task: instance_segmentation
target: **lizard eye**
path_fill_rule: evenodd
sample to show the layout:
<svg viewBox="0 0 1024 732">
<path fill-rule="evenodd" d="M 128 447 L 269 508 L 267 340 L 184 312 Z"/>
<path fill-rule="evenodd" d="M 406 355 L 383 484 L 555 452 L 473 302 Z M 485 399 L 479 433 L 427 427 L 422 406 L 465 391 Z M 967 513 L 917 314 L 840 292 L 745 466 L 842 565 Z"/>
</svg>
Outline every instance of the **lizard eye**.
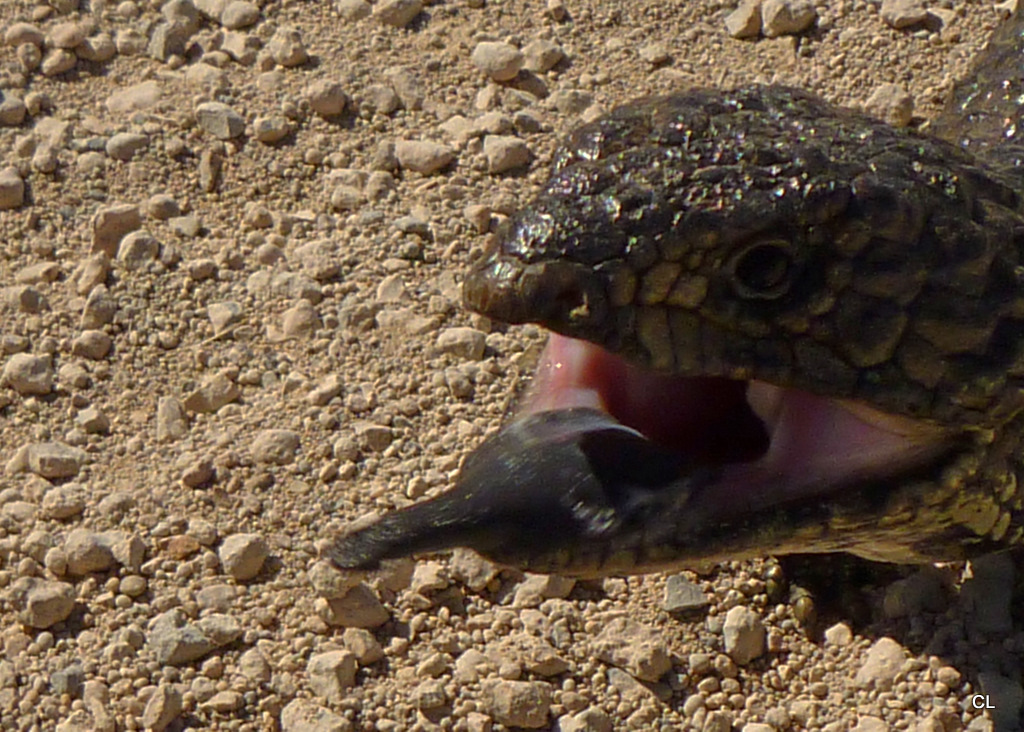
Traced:
<svg viewBox="0 0 1024 732">
<path fill-rule="evenodd" d="M 736 294 L 743 299 L 753 299 L 770 300 L 780 297 L 788 291 L 794 270 L 794 264 L 788 243 L 784 241 L 757 242 L 747 247 L 734 256 L 730 268 L 732 276 L 731 281 Z"/>
</svg>

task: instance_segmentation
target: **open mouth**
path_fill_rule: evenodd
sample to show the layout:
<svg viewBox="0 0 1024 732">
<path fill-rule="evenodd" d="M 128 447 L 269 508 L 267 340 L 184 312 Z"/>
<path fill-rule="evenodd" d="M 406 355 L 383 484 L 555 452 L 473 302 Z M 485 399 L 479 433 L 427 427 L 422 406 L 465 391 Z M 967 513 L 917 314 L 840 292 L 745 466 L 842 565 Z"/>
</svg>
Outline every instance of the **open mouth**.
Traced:
<svg viewBox="0 0 1024 732">
<path fill-rule="evenodd" d="M 698 494 L 692 508 L 705 519 L 728 518 L 790 502 L 828 496 L 872 482 L 888 479 L 929 463 L 948 448 L 950 435 L 940 427 L 898 415 L 887 414 L 855 401 L 833 399 L 756 380 L 746 382 L 714 377 L 681 377 L 648 372 L 588 342 L 552 333 L 521 415 L 580 407 L 600 410 L 657 444 L 684 456 L 689 463 L 717 468 L 717 480 Z"/>
<path fill-rule="evenodd" d="M 883 525 L 892 488 L 930 477 L 955 445 L 955 437 L 934 425 L 884 413 L 852 401 L 832 399 L 755 380 L 747 382 L 715 377 L 681 377 L 649 373 L 592 344 L 553 333 L 520 414 L 469 456 L 454 487 L 440 496 L 400 509 L 338 538 L 326 553 L 337 566 L 349 569 L 374 569 L 381 560 L 464 546 L 518 569 L 586 577 L 654 571 L 767 553 L 849 551 L 874 559 L 904 558 L 907 541 L 902 532 Z"/>
</svg>

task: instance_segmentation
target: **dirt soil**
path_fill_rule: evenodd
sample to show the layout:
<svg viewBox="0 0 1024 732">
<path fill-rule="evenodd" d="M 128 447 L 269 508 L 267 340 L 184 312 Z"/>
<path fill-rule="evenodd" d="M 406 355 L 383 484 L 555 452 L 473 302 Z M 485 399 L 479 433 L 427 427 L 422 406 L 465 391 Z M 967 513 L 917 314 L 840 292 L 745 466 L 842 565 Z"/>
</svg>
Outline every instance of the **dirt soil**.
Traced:
<svg viewBox="0 0 1024 732">
<path fill-rule="evenodd" d="M 1009 611 L 1014 562 L 1002 557 L 972 566 L 913 569 L 808 624 L 810 600 L 789 597 L 775 560 L 739 563 L 695 573 L 579 583 L 516 575 L 464 554 L 430 558 L 349 588 L 318 563 L 318 544 L 364 513 L 385 511 L 446 489 L 464 456 L 511 413 L 545 336 L 536 328 L 504 328 L 460 307 L 460 279 L 503 216 L 530 202 L 561 133 L 632 97 L 694 85 L 788 83 L 861 108 L 885 83 L 902 86 L 870 108 L 917 126 L 929 119 L 1002 16 L 988 1 L 880 4 L 861 0 L 765 3 L 815 9 L 810 29 L 738 41 L 726 31 L 732 0 L 450 0 L 446 2 L 269 0 L 5 0 L 0 5 L 0 459 L 0 728 L 7 730 L 504 730 L 912 730 L 926 732 L 1019 728 L 1024 625 Z"/>
</svg>

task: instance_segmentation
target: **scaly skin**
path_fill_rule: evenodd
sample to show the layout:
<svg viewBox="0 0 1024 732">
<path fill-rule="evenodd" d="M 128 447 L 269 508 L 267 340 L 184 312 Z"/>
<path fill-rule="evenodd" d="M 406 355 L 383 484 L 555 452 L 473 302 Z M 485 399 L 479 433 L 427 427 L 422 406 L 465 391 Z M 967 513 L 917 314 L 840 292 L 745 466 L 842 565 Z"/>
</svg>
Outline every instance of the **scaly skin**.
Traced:
<svg viewBox="0 0 1024 732">
<path fill-rule="evenodd" d="M 1018 489 L 1024 423 L 1024 204 L 1021 199 L 1019 78 L 1024 51 L 1024 13 L 1000 28 L 933 128 L 946 139 L 897 128 L 791 88 L 754 86 L 731 91 L 698 90 L 637 100 L 572 133 L 557 155 L 551 177 L 533 204 L 512 218 L 495 247 L 468 274 L 464 291 L 468 307 L 505 323 L 533 322 L 569 337 L 592 342 L 643 368 L 673 375 L 762 382 L 868 408 L 920 426 L 924 447 L 910 459 L 804 495 L 772 499 L 780 484 L 762 481 L 741 506 L 712 503 L 725 473 L 687 454 L 675 457 L 587 409 L 526 416 L 472 456 L 454 493 L 394 514 L 365 531 L 340 540 L 329 555 L 341 567 L 371 566 L 381 558 L 456 545 L 470 545 L 497 560 L 527 569 L 585 576 L 646 571 L 767 553 L 848 551 L 873 559 L 908 562 L 958 559 L 1019 542 L 1024 534 L 1024 488 Z M 658 463 L 654 474 L 637 466 Z"/>
<path fill-rule="evenodd" d="M 499 244 L 467 277 L 464 296 L 469 307 L 506 323 L 534 322 L 565 335 L 590 341 L 657 371 L 781 382 L 827 396 L 862 400 L 887 411 L 949 424 L 995 427 L 1021 408 L 1018 360 L 1023 367 L 1024 305 L 1014 231 L 1023 224 L 1018 196 L 1004 178 L 947 142 L 892 127 L 790 88 L 752 87 L 725 93 L 705 90 L 640 100 L 574 132 L 556 159 L 554 174 L 532 206 L 517 214 Z"/>
</svg>

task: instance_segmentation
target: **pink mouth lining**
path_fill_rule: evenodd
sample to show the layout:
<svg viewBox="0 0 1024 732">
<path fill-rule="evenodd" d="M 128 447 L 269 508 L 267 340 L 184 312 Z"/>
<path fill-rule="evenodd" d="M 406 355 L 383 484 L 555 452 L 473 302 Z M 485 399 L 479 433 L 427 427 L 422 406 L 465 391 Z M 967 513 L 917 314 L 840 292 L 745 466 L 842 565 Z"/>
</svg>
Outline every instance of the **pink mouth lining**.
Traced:
<svg viewBox="0 0 1024 732">
<path fill-rule="evenodd" d="M 710 377 L 679 377 L 647 372 L 592 344 L 552 334 L 542 357 L 533 387 L 522 411 L 526 413 L 586 406 L 605 411 L 655 442 L 685 453 L 697 462 L 722 467 L 721 477 L 711 489 L 715 506 L 704 506 L 713 515 L 758 509 L 794 499 L 825 494 L 892 475 L 928 461 L 948 447 L 948 434 L 939 427 L 896 415 L 885 414 L 860 403 L 829 398 L 760 381 L 742 382 Z"/>
</svg>

